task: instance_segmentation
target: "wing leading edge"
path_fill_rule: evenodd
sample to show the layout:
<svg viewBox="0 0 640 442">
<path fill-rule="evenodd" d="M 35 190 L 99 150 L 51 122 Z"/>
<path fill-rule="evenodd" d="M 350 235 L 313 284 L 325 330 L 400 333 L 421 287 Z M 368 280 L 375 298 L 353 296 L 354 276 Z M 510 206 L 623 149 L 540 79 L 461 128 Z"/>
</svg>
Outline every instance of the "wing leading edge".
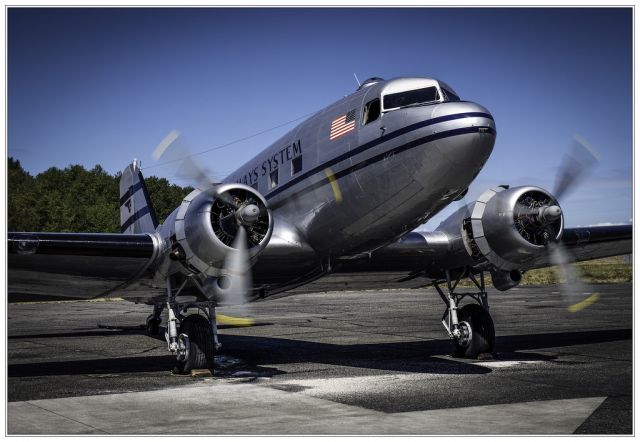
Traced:
<svg viewBox="0 0 640 442">
<path fill-rule="evenodd" d="M 444 270 L 456 268 L 456 263 L 462 262 L 461 255 L 468 255 L 461 243 L 461 238 L 447 238 L 443 232 L 414 232 L 410 233 L 397 242 L 372 253 L 370 258 L 355 260 L 342 263 L 333 274 L 321 278 L 308 286 L 296 290 L 296 292 L 354 289 L 399 288 L 414 288 L 428 285 L 434 280 L 441 280 L 445 279 Z M 632 253 L 632 225 L 620 225 L 565 229 L 561 240 L 570 255 L 572 262 L 582 261 Z M 528 270 L 550 266 L 550 254 L 542 253 L 522 266 L 521 270 Z"/>
<path fill-rule="evenodd" d="M 93 298 L 107 296 L 141 278 L 147 269 L 151 268 L 159 253 L 160 248 L 159 241 L 151 234 L 51 233 L 10 232 L 8 236 L 8 292 L 17 300 L 28 299 L 28 295 L 56 296 L 78 298 Z"/>
<path fill-rule="evenodd" d="M 573 258 L 571 262 L 575 262 L 628 254 L 632 254 L 632 225 L 613 225 L 611 226 L 604 226 L 580 228 L 573 228 L 565 229 L 562 238 L 562 242 Z M 525 270 L 540 268 L 552 265 L 549 259 L 550 255 L 545 253 L 527 263 Z"/>
</svg>

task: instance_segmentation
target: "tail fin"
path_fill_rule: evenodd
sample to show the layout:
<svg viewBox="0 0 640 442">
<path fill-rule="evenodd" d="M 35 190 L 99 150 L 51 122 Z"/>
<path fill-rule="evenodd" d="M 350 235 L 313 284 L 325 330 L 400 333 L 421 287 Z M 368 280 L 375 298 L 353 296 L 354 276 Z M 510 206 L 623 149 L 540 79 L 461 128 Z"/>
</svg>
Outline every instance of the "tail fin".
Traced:
<svg viewBox="0 0 640 442">
<path fill-rule="evenodd" d="M 158 224 L 157 218 L 150 199 L 148 193 L 142 174 L 140 170 L 138 161 L 134 159 L 132 163 L 123 170 L 120 182 L 120 205 L 121 233 L 145 233 L 154 232 Z"/>
</svg>

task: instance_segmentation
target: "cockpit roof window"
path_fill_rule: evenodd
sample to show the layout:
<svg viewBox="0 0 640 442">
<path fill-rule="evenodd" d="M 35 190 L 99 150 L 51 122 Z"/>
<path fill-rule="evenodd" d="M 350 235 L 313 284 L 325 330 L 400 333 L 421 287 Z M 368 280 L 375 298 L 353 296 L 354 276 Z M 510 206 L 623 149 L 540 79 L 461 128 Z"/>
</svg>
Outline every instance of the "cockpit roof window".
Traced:
<svg viewBox="0 0 640 442">
<path fill-rule="evenodd" d="M 446 88 L 442 88 L 443 92 L 447 101 L 460 101 L 460 99 L 458 95 L 451 90 Z"/>
<path fill-rule="evenodd" d="M 427 104 L 441 100 L 438 90 L 434 85 L 429 87 L 411 90 L 385 95 L 383 98 L 384 109 L 389 110 L 407 106 Z"/>
</svg>

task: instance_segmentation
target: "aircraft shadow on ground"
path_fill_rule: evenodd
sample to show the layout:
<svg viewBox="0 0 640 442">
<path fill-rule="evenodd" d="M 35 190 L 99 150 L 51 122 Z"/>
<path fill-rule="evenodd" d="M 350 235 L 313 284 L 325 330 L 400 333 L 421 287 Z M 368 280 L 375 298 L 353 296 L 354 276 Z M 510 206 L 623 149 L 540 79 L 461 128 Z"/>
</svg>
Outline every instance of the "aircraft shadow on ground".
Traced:
<svg viewBox="0 0 640 442">
<path fill-rule="evenodd" d="M 136 329 L 100 330 L 93 329 L 84 331 L 72 331 L 60 333 L 47 333 L 39 334 L 17 335 L 12 335 L 8 336 L 8 340 L 31 339 L 65 338 L 92 337 L 128 336 L 129 335 L 146 335 L 145 331 L 141 328 Z"/>
<path fill-rule="evenodd" d="M 250 367 L 252 371 L 268 376 L 282 372 L 265 366 L 281 364 L 310 362 L 331 365 L 404 372 L 444 374 L 484 374 L 493 371 L 487 367 L 441 357 L 451 354 L 451 343 L 447 340 L 439 340 L 374 344 L 332 344 L 268 337 L 223 335 L 223 355 L 241 359 L 243 368 Z M 93 374 L 134 373 L 168 371 L 172 369 L 175 360 L 171 355 L 161 356 L 150 356 L 138 355 L 131 357 L 105 358 L 96 359 L 15 364 L 9 361 L 8 377 L 24 377 Z M 632 339 L 632 329 L 550 333 L 497 337 L 498 358 L 509 360 L 529 360 L 533 359 L 548 360 L 553 358 L 528 352 L 534 349 L 600 343 Z"/>
<path fill-rule="evenodd" d="M 29 339 L 65 338 L 86 337 L 104 337 L 115 336 L 138 335 L 148 336 L 144 325 L 112 326 L 107 325 L 105 326 L 99 325 L 98 328 L 91 328 L 84 330 L 77 330 L 58 333 L 24 334 L 26 335 L 12 335 L 8 336 L 8 340 Z M 151 336 L 164 342 L 165 327 L 160 327 L 159 335 Z M 227 325 L 218 325 L 218 330 L 236 328 L 239 326 Z M 268 323 L 260 323 L 250 326 L 253 327 L 272 325 Z"/>
</svg>

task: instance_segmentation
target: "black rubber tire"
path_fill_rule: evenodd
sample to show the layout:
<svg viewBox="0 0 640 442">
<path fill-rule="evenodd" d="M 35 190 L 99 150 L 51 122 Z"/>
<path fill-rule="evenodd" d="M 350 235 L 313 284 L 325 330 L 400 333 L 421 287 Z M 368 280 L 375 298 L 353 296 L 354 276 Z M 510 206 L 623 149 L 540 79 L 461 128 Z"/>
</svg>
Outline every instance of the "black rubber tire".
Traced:
<svg viewBox="0 0 640 442">
<path fill-rule="evenodd" d="M 214 357 L 214 347 L 212 335 L 212 330 L 208 319 L 198 314 L 193 314 L 186 317 L 182 322 L 178 333 L 187 335 L 189 339 L 189 353 L 187 357 L 184 361 L 177 360 L 174 372 L 178 374 L 188 374 L 194 369 L 204 369 L 213 367 Z"/>
<path fill-rule="evenodd" d="M 488 311 L 478 304 L 467 304 L 458 310 L 458 322 L 464 321 L 471 325 L 472 333 L 471 341 L 465 348 L 455 343 L 456 347 L 455 356 L 473 359 L 477 358 L 479 354 L 486 353 L 492 353 L 494 349 L 495 339 L 495 330 L 493 321 Z"/>
</svg>

